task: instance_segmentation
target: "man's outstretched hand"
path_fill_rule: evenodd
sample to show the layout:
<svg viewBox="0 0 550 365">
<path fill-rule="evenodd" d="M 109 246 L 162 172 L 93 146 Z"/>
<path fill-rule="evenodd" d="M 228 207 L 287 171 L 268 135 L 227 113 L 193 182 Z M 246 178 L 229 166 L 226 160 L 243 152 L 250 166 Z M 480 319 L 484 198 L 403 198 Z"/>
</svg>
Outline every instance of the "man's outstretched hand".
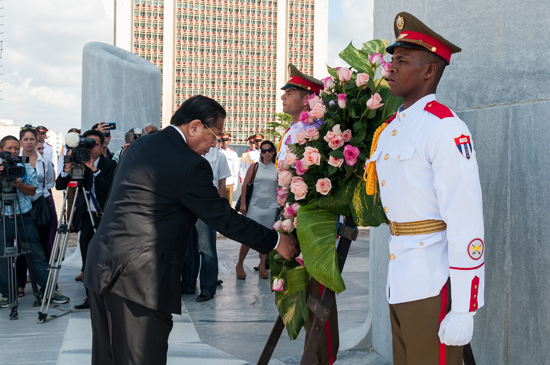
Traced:
<svg viewBox="0 0 550 365">
<path fill-rule="evenodd" d="M 299 246 L 298 241 L 284 234 L 280 234 L 279 243 L 276 249 L 277 252 L 282 255 L 285 259 L 290 260 L 294 258 L 294 256 L 298 254 L 299 250 Z"/>
</svg>

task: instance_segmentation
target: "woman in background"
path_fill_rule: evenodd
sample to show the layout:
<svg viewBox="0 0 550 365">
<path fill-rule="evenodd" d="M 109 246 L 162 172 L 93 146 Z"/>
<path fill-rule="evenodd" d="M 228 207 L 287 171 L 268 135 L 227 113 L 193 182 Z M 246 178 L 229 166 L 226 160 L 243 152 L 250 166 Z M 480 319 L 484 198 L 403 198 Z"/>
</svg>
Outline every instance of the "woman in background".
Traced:
<svg viewBox="0 0 550 365">
<path fill-rule="evenodd" d="M 249 218 L 269 228 L 274 224 L 279 206 L 276 199 L 277 179 L 277 170 L 275 165 L 276 149 L 273 143 L 268 140 L 264 140 L 260 146 L 260 162 L 254 163 L 248 170 L 244 181 L 242 185 L 241 202 L 240 212 Z M 249 247 L 241 245 L 238 262 L 236 268 L 236 274 L 238 279 L 246 279 L 246 274 L 243 267 L 244 260 L 249 251 Z M 267 279 L 268 275 L 266 267 L 267 254 L 261 254 L 258 269 L 260 278 Z M 246 206 L 246 191 L 247 185 L 252 181 L 255 170 L 254 187 L 249 206 Z"/>
</svg>

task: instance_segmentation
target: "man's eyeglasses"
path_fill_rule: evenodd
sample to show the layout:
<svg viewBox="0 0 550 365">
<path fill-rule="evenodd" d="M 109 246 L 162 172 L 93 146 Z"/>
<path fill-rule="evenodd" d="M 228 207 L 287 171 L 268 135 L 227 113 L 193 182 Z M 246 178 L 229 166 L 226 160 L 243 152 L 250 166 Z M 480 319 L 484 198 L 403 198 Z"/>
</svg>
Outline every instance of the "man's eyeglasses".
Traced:
<svg viewBox="0 0 550 365">
<path fill-rule="evenodd" d="M 215 134 L 207 125 L 203 123 L 205 127 L 206 128 L 214 135 L 216 140 L 220 139 L 220 137 Z"/>
<path fill-rule="evenodd" d="M 272 148 L 265 149 L 261 149 L 260 152 L 261 150 L 261 154 L 274 152 L 275 151 L 274 148 L 271 147 Z"/>
<path fill-rule="evenodd" d="M 38 131 L 38 134 L 42 135 L 46 135 L 47 133 L 48 132 Z"/>
</svg>

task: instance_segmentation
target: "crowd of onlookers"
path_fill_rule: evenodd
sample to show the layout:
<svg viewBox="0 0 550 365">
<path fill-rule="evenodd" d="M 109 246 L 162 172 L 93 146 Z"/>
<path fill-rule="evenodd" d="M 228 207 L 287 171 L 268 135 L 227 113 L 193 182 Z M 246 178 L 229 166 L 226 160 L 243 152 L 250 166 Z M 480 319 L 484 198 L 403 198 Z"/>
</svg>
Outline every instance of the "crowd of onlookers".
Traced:
<svg viewBox="0 0 550 365">
<path fill-rule="evenodd" d="M 16 236 L 15 223 L 19 233 L 25 232 L 30 246 L 30 254 L 37 285 L 44 291 L 48 276 L 48 262 L 51 256 L 59 219 L 69 220 L 70 214 L 74 209 L 71 231 L 79 233 L 79 245 L 82 258 L 82 271 L 74 280 L 82 281 L 88 245 L 101 221 L 117 164 L 134 141 L 139 137 L 158 132 L 158 128 L 152 123 L 142 128 L 132 128 L 125 135 L 125 145 L 114 153 L 109 148 L 112 132 L 110 123 L 100 122 L 84 133 L 77 128 L 69 128 L 68 135 L 72 133 L 77 138 L 86 138 L 94 140 L 95 144 L 89 148 L 90 159 L 84 162 L 84 175 L 80 180 L 85 192 L 75 199 L 75 187 L 69 187 L 73 172 L 72 149 L 65 144 L 58 153 L 45 141 L 48 130 L 45 126 L 34 127 L 30 125 L 22 127 L 19 136 L 6 136 L 0 142 L 0 151 L 8 151 L 12 157 L 25 156 L 29 162 L 22 162 L 26 172 L 24 178 L 16 179 L 15 186 L 20 205 L 13 211 L 10 206 L 5 206 L 1 213 L 6 221 L 6 242 L 13 242 Z M 276 148 L 272 142 L 264 139 L 261 134 L 252 135 L 248 139 L 250 149 L 240 156 L 230 147 L 231 135 L 225 132 L 217 140 L 217 147 L 213 147 L 204 157 L 211 164 L 213 175 L 213 185 L 218 189 L 220 196 L 233 203 L 233 194 L 240 194 L 241 204 L 239 211 L 267 227 L 272 227 L 276 217 L 278 207 L 276 199 L 277 175 L 275 165 Z M 200 294 L 197 298 L 198 302 L 210 300 L 215 294 L 217 286 L 223 284 L 218 278 L 218 266 L 216 248 L 216 232 L 199 219 L 190 238 L 181 283 L 182 294 L 195 294 L 197 278 L 200 274 Z M 20 298 L 26 295 L 25 287 L 30 280 L 26 259 L 22 254 L 16 261 L 17 294 Z M 8 290 L 8 258 L 0 258 L 0 294 L 4 295 L 0 303 L 0 308 L 9 307 Z M 67 203 L 64 217 L 59 217 L 52 194 L 53 187 L 66 193 Z M 238 280 L 247 278 L 242 264 L 249 250 L 246 246 L 241 246 L 236 272 Z M 266 255 L 261 255 L 257 269 L 261 278 L 267 278 L 268 261 Z M 51 301 L 60 304 L 69 302 L 70 298 L 59 292 L 56 287 Z M 245 198 L 247 186 L 253 183 L 255 187 L 248 205 Z M 89 309 L 89 302 L 87 297 L 76 309 Z M 44 204 L 51 213 L 46 221 L 42 209 Z M 4 239 L 3 227 L 0 223 L 0 239 Z M 4 247 L 0 244 L 0 257 Z M 236 192 L 241 183 L 242 191 Z"/>
</svg>

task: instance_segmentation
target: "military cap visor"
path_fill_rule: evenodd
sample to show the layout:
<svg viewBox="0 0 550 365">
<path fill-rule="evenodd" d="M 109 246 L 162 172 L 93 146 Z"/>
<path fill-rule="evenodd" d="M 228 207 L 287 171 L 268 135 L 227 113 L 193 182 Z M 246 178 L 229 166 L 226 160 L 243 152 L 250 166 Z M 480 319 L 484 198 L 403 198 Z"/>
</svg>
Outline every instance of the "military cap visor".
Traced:
<svg viewBox="0 0 550 365">
<path fill-rule="evenodd" d="M 395 43 L 386 48 L 387 53 L 393 54 L 395 47 L 401 47 L 419 49 L 433 53 L 442 58 L 449 64 L 450 60 L 452 54 L 460 52 L 460 48 L 448 41 L 432 30 L 411 14 L 405 12 L 401 12 L 396 16 L 394 24 L 394 31 L 397 38 Z"/>
<path fill-rule="evenodd" d="M 320 93 L 323 88 L 323 83 L 320 81 L 299 71 L 294 65 L 290 64 L 288 66 L 289 81 L 280 89 L 284 90 L 291 89 L 300 89 L 317 93 Z"/>
</svg>

